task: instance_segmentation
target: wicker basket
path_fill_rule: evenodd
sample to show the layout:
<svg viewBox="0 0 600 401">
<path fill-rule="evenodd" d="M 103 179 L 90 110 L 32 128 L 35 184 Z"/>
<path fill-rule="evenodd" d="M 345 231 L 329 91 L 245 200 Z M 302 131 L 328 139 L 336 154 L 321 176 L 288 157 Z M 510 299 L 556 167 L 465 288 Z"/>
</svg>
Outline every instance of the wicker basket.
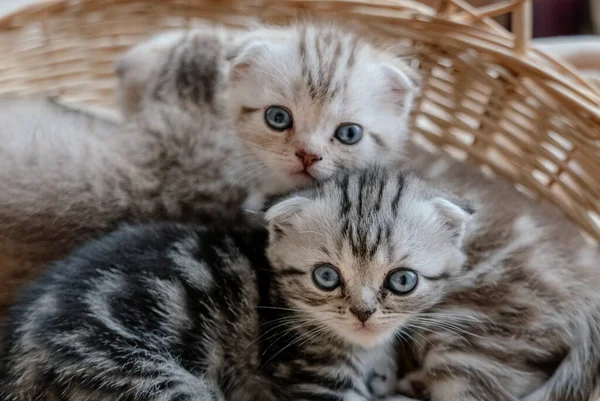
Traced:
<svg viewBox="0 0 600 401">
<path fill-rule="evenodd" d="M 424 78 L 424 93 L 413 119 L 415 137 L 423 143 L 480 165 L 485 173 L 504 176 L 529 195 L 549 199 L 593 238 L 600 240 L 600 91 L 571 68 L 530 47 L 530 1 L 517 0 L 476 8 L 461 0 L 437 0 L 435 6 L 404 0 L 211 0 L 47 0 L 0 20 L 0 93 L 27 94 L 44 92 L 59 93 L 64 100 L 86 106 L 98 106 L 114 109 L 115 78 L 113 70 L 114 57 L 151 34 L 173 28 L 189 27 L 209 21 L 239 27 L 249 26 L 257 22 L 283 23 L 305 12 L 337 18 L 361 20 L 374 33 L 405 41 L 415 49 L 415 60 Z M 512 12 L 513 35 L 494 22 L 492 17 Z"/>
</svg>

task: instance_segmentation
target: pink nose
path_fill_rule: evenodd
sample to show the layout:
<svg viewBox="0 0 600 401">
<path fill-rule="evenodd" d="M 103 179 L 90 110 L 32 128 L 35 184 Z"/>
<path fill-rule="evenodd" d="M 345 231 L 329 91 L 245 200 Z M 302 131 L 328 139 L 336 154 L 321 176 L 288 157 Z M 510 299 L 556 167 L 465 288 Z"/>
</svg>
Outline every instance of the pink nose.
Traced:
<svg viewBox="0 0 600 401">
<path fill-rule="evenodd" d="M 313 164 L 323 159 L 319 156 L 314 154 L 307 153 L 305 150 L 301 149 L 302 150 L 298 150 L 295 154 L 302 163 L 305 169 L 309 167 Z"/>
</svg>

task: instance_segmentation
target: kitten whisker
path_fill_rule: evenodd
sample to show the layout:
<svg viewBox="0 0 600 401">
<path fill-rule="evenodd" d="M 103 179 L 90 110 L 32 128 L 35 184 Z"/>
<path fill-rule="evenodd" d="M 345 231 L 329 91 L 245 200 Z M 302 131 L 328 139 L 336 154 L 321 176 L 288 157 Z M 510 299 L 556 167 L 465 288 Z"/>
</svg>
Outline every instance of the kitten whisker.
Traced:
<svg viewBox="0 0 600 401">
<path fill-rule="evenodd" d="M 434 328 L 436 327 L 431 327 L 423 326 L 412 323 L 411 323 L 409 327 L 415 328 L 421 331 L 431 333 L 438 333 L 438 331 Z M 463 341 L 468 342 L 467 338 L 466 338 L 459 333 L 456 333 L 444 327 L 441 327 L 442 331 L 449 332 L 456 335 L 462 339 Z M 418 334 L 418 331 L 415 331 L 416 334 Z"/>
<path fill-rule="evenodd" d="M 303 338 L 301 334 L 300 334 L 298 335 L 297 335 L 296 339 L 292 341 L 284 347 L 281 349 L 264 363 L 264 365 L 268 365 L 267 364 L 281 353 L 293 345 L 298 343 Z M 322 329 L 322 327 L 318 327 L 316 328 L 311 330 L 305 335 L 311 335 L 317 331 Z"/>
<path fill-rule="evenodd" d="M 300 309 L 297 309 L 285 307 L 264 306 L 262 306 L 258 305 L 257 308 L 264 309 L 269 309 L 285 311 L 302 312 L 306 312 Z"/>
<path fill-rule="evenodd" d="M 315 324 L 315 322 L 307 319 L 306 321 L 298 325 L 289 328 L 283 333 L 275 340 L 263 351 L 263 355 L 281 338 L 286 337 L 289 333 L 294 332 L 293 335 L 298 335 L 298 329 L 299 329 L 308 325 Z"/>
<path fill-rule="evenodd" d="M 466 341 L 468 340 L 460 334 L 463 334 L 477 338 L 483 339 L 486 338 L 471 332 L 460 327 L 461 326 L 452 325 L 447 322 L 442 322 L 435 320 L 430 320 L 422 319 L 415 321 L 431 326 L 429 327 L 417 327 L 416 325 L 412 324 L 415 327 L 432 332 L 436 332 L 436 328 L 440 328 L 449 332 L 453 334 L 458 335 Z"/>
</svg>

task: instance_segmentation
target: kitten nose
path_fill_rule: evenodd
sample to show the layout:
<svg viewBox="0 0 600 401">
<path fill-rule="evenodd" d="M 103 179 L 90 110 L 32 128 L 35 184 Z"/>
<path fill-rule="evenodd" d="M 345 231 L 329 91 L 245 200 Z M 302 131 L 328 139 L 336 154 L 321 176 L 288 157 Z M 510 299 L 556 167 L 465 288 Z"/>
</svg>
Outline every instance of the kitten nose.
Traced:
<svg viewBox="0 0 600 401">
<path fill-rule="evenodd" d="M 358 319 L 360 322 L 365 323 L 369 318 L 376 310 L 377 309 L 366 309 L 350 307 L 350 312 L 354 314 Z"/>
<path fill-rule="evenodd" d="M 305 150 L 301 149 L 302 150 L 298 150 L 295 154 L 300 160 L 305 168 L 309 167 L 316 162 L 322 160 L 322 157 L 319 156 L 314 154 L 307 153 Z"/>
</svg>

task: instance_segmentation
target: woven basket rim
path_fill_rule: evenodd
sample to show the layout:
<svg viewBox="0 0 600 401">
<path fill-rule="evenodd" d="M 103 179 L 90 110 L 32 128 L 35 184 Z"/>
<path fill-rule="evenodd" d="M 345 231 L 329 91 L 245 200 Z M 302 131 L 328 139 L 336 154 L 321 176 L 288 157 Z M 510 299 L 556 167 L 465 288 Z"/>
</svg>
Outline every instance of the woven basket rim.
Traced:
<svg viewBox="0 0 600 401">
<path fill-rule="evenodd" d="M 563 211 L 600 240 L 600 223 L 588 213 L 600 215 L 600 178 L 596 179 L 600 152 L 600 110 L 600 90 L 596 84 L 580 75 L 576 68 L 531 46 L 526 17 L 531 0 L 506 0 L 496 7 L 474 8 L 463 0 L 438 0 L 437 4 L 453 5 L 452 13 L 412 0 L 96 0 L 43 0 L 39 3 L 24 7 L 0 19 L 0 46 L 3 35 L 29 47 L 29 31 L 42 32 L 33 40 L 38 47 L 31 59 L 26 49 L 7 64 L 8 76 L 0 76 L 0 82 L 17 93 L 39 93 L 46 87 L 65 89 L 66 97 L 81 103 L 113 105 L 113 100 L 106 100 L 114 91 L 114 71 L 109 71 L 107 54 L 114 57 L 117 48 L 105 52 L 94 47 L 95 38 L 120 34 L 129 47 L 134 39 L 170 25 L 154 23 L 165 13 L 182 21 L 182 28 L 190 21 L 213 21 L 217 24 L 237 24 L 237 20 L 275 23 L 288 18 L 297 6 L 307 13 L 350 20 L 361 18 L 373 33 L 411 41 L 438 58 L 419 60 L 435 63 L 449 55 L 454 62 L 450 74 L 474 73 L 472 80 L 483 85 L 493 93 L 499 91 L 524 94 L 539 103 L 529 109 L 534 115 L 520 114 L 521 122 L 505 115 L 502 121 L 484 116 L 464 105 L 448 107 L 451 113 L 464 112 L 476 119 L 480 126 L 471 128 L 457 121 L 456 116 L 435 120 L 435 115 L 425 114 L 439 129 L 471 131 L 478 141 L 478 145 L 462 143 L 456 134 L 447 132 L 438 137 L 428 137 L 439 148 L 451 147 L 464 153 L 477 164 L 486 166 L 509 179 L 556 203 Z M 62 59 L 61 49 L 47 57 L 44 48 L 57 32 L 59 41 L 66 37 L 73 44 L 65 51 L 79 53 L 75 69 L 77 84 L 63 81 L 74 79 L 68 73 L 61 75 L 70 58 Z M 517 13 L 519 9 L 521 25 L 513 35 L 490 17 L 501 12 L 511 11 L 513 18 Z M 131 20 L 140 23 L 132 36 L 129 29 L 108 30 L 95 19 L 98 15 L 109 16 L 126 25 Z M 530 104 L 505 94 L 498 97 L 501 103 L 490 106 L 488 98 L 482 106 L 496 112 L 503 107 L 510 110 L 513 101 L 526 111 Z M 568 155 L 566 159 L 557 158 L 541 147 L 549 143 Z M 488 153 L 495 149 L 509 164 L 507 171 Z M 487 134 L 496 135 L 518 148 L 518 153 L 504 146 Z M 552 133 L 572 143 L 572 147 L 553 142 Z M 568 124 L 568 128 L 555 126 L 549 120 L 555 116 Z M 88 37 L 78 24 L 89 24 L 94 36 Z M 550 184 L 541 181 L 533 175 L 540 171 L 548 177 Z M 38 68 L 46 60 L 59 70 Z M 539 159 L 554 164 L 555 171 L 540 164 Z M 575 186 L 568 182 L 563 174 L 575 176 Z M 500 124 L 510 122 L 518 135 Z M 580 162 L 579 171 L 570 165 L 571 161 Z M 448 91 L 440 90 L 436 96 L 447 96 Z M 522 160 L 529 157 L 538 158 L 530 163 Z M 466 85 L 439 81 L 445 85 Z M 6 48 L 19 50 L 8 42 Z M 467 65 L 475 59 L 475 68 Z M 57 75 L 59 83 L 50 82 Z M 20 79 L 32 81 L 22 85 Z M 92 51 L 86 52 L 89 43 Z"/>
<path fill-rule="evenodd" d="M 492 34 L 510 43 L 515 41 L 515 36 L 489 18 L 481 18 L 482 25 L 474 26 L 455 21 L 449 21 L 436 17 L 436 11 L 431 7 L 414 0 L 386 0 L 382 3 L 368 0 L 304 0 L 309 2 L 318 2 L 361 5 L 377 8 L 413 10 L 415 19 L 422 18 L 426 23 L 434 20 L 443 21 L 448 24 L 453 24 L 454 28 L 467 27 L 474 33 L 470 37 L 454 38 L 457 46 L 468 45 L 480 51 L 497 57 L 511 60 L 517 68 L 526 73 L 551 78 L 554 86 L 546 88 L 569 103 L 573 102 L 590 113 L 590 117 L 600 121 L 600 87 L 591 80 L 582 76 L 577 68 L 567 62 L 556 58 L 532 46 L 526 54 L 520 55 L 510 46 L 501 46 L 488 42 L 481 43 L 472 37 L 479 33 Z M 0 19 L 0 33 L 5 30 L 10 30 L 23 24 L 35 22 L 44 17 L 63 12 L 85 13 L 86 7 L 100 3 L 98 0 L 40 0 L 40 2 L 23 7 L 5 16 Z M 102 5 L 106 7 L 113 5 L 130 3 L 173 4 L 170 0 L 101 0 Z M 251 7 L 255 10 L 264 9 L 274 0 L 254 0 Z M 174 6 L 186 6 L 192 4 L 191 0 L 184 1 L 180 4 L 174 4 Z M 213 0 L 215 4 L 222 4 L 220 0 Z M 550 65 L 539 65 L 540 60 Z M 301 4 L 303 0 L 291 0 Z M 514 5 L 527 0 L 518 0 Z M 380 15 L 381 20 L 387 18 Z"/>
</svg>

